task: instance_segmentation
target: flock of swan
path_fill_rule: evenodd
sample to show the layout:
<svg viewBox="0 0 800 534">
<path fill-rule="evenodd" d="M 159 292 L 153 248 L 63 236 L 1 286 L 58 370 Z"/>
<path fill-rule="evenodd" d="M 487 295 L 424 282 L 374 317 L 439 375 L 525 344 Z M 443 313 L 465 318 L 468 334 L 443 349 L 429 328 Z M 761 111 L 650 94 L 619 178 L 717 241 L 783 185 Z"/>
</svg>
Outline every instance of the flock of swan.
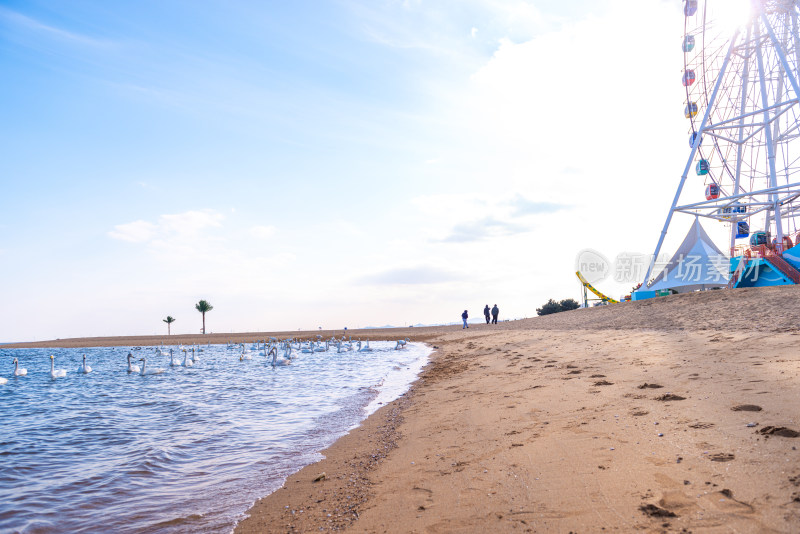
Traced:
<svg viewBox="0 0 800 534">
<path fill-rule="evenodd" d="M 288 365 L 301 354 L 327 352 L 335 348 L 337 353 L 354 351 L 359 352 L 372 352 L 368 339 L 364 345 L 360 340 L 353 342 L 352 338 L 348 340 L 334 338 L 324 341 L 318 335 L 316 340 L 303 341 L 292 338 L 280 341 L 276 338 L 254 342 L 248 349 L 244 343 L 228 343 L 226 349 L 239 351 L 239 361 L 252 360 L 254 351 L 258 356 L 265 356 L 269 365 L 275 367 Z M 192 346 L 191 350 L 182 346 L 178 346 L 178 352 L 184 352 L 183 360 L 176 359 L 172 348 L 166 350 L 163 345 L 155 349 L 155 356 L 169 356 L 169 367 L 179 367 L 190 368 L 198 361 L 203 348 Z M 165 372 L 166 368 L 147 368 L 147 358 L 143 356 L 136 361 L 141 362 L 141 366 L 135 364 L 133 353 L 129 352 L 127 356 L 127 372 L 144 375 L 157 375 Z M 50 376 L 53 380 L 65 377 L 68 372 L 64 369 L 55 369 L 55 356 L 50 354 Z M 88 374 L 92 372 L 92 368 L 87 362 L 85 353 L 77 370 L 77 374 Z M 14 378 L 27 376 L 27 369 L 19 367 L 18 358 L 13 358 L 14 367 Z M 395 350 L 406 348 L 409 338 L 397 340 Z M 0 376 L 0 385 L 8 384 L 8 379 Z"/>
</svg>

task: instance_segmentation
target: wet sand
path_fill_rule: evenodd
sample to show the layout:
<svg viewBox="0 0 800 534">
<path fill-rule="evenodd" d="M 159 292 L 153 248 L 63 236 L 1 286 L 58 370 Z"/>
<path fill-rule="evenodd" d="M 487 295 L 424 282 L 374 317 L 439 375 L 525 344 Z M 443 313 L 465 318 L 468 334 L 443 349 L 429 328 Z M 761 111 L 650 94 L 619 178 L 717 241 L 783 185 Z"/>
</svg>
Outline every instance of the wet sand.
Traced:
<svg viewBox="0 0 800 534">
<path fill-rule="evenodd" d="M 352 332 L 353 337 L 391 339 L 408 336 L 438 347 L 430 363 L 407 395 L 383 408 L 324 452 L 325 459 L 290 476 L 281 489 L 257 502 L 235 532 L 313 532 L 337 530 L 369 532 L 800 532 L 800 352 L 800 288 L 794 286 L 681 295 L 492 325 L 403 330 Z"/>
</svg>

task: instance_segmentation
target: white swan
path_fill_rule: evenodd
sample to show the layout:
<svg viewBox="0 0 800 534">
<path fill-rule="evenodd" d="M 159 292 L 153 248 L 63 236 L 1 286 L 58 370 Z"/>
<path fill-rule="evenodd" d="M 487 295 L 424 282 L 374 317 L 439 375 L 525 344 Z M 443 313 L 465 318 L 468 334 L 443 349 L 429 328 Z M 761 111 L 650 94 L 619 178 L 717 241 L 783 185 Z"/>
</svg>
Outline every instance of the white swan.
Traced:
<svg viewBox="0 0 800 534">
<path fill-rule="evenodd" d="M 14 375 L 15 377 L 22 376 L 26 376 L 27 374 L 27 369 L 24 368 L 22 369 L 19 368 L 18 359 L 14 357 L 13 362 L 15 366 Z"/>
<path fill-rule="evenodd" d="M 252 355 L 248 352 L 246 352 L 243 350 L 240 355 L 240 356 L 239 360 L 242 361 L 248 360 L 252 360 Z"/>
<path fill-rule="evenodd" d="M 397 344 L 395 348 L 395 350 L 399 350 L 405 348 L 405 347 L 407 343 L 410 339 L 407 337 L 405 339 L 401 340 L 397 340 Z"/>
<path fill-rule="evenodd" d="M 127 368 L 128 373 L 139 373 L 141 368 L 137 365 L 132 364 L 132 361 L 131 361 L 133 357 L 131 352 L 129 352 L 128 356 L 127 354 L 128 370 Z"/>
<path fill-rule="evenodd" d="M 362 347 L 361 341 L 359 339 L 358 344 L 358 352 L 372 352 L 372 350 L 369 345 L 369 340 L 367 340 L 365 346 Z"/>
<path fill-rule="evenodd" d="M 271 364 L 273 367 L 278 366 L 282 366 L 289 365 L 292 361 L 283 357 L 279 358 L 277 352 L 277 347 L 273 346 L 269 352 L 273 357 Z M 287 351 L 292 350 L 287 347 Z"/>
<path fill-rule="evenodd" d="M 184 349 L 184 355 L 185 355 L 183 363 L 181 365 L 184 367 L 188 367 L 186 368 L 193 366 L 194 362 L 188 359 L 188 351 Z"/>
<path fill-rule="evenodd" d="M 141 368 L 140 375 L 144 376 L 145 375 L 155 375 L 160 374 L 164 372 L 164 368 L 156 368 L 149 371 L 146 370 L 146 358 L 142 357 L 139 361 L 143 362 Z"/>
<path fill-rule="evenodd" d="M 65 377 L 67 372 L 63 369 L 54 369 L 54 356 L 50 354 L 51 363 L 51 367 L 50 374 L 52 379 L 61 378 L 61 377 Z"/>
<path fill-rule="evenodd" d="M 8 381 L 9 380 L 3 377 L 0 377 L 0 385 L 4 385 L 7 384 Z"/>
<path fill-rule="evenodd" d="M 174 358 L 173 353 L 173 349 L 170 349 L 169 353 L 170 357 L 170 366 L 174 367 L 180 365 L 180 361 L 175 359 Z"/>
<path fill-rule="evenodd" d="M 83 360 L 82 364 L 78 368 L 77 372 L 81 374 L 87 374 L 92 372 L 92 368 L 86 362 L 86 356 L 87 355 L 83 354 Z"/>
</svg>

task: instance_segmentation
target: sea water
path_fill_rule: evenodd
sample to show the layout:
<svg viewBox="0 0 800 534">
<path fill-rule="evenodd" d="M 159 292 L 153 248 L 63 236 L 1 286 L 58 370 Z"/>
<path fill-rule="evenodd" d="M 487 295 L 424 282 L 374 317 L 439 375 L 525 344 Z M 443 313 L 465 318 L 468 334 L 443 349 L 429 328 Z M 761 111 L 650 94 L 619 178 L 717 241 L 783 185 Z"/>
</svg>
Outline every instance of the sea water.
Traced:
<svg viewBox="0 0 800 534">
<path fill-rule="evenodd" d="M 273 367 L 253 349 L 250 360 L 240 361 L 240 349 L 220 345 L 204 346 L 192 368 L 170 367 L 169 356 L 158 356 L 154 347 L 126 347 L 71 349 L 0 349 L 0 375 L 9 381 L 0 387 L 0 532 L 230 532 L 256 499 L 278 489 L 288 475 L 321 458 L 320 452 L 382 405 L 403 394 L 427 362 L 430 348 L 410 342 L 404 350 L 394 350 L 395 342 L 371 342 L 372 352 L 319 352 L 299 355 L 289 366 Z M 127 353 L 138 359 L 147 356 L 147 369 L 164 368 L 163 374 L 144 376 L 127 372 Z M 67 369 L 66 378 L 51 379 L 49 354 L 55 355 L 55 368 Z M 29 372 L 25 377 L 13 378 L 13 357 Z M 93 372 L 85 375 L 77 372 L 84 353 Z M 173 347 L 177 360 L 183 361 L 183 353 Z"/>
</svg>

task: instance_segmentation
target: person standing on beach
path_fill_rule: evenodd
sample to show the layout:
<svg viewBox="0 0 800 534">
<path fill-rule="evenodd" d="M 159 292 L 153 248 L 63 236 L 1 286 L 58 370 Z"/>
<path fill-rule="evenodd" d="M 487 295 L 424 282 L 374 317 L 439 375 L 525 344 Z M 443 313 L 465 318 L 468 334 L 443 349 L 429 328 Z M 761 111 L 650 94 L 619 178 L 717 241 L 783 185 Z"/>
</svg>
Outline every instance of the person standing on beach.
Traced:
<svg viewBox="0 0 800 534">
<path fill-rule="evenodd" d="M 465 310 L 464 311 L 461 315 L 463 321 L 463 325 L 462 329 L 467 328 L 468 328 L 467 320 L 468 318 L 468 312 L 469 311 Z"/>
<path fill-rule="evenodd" d="M 490 323 L 490 309 L 488 305 L 489 304 L 487 304 L 484 309 L 484 313 L 486 321 L 486 325 Z"/>
<path fill-rule="evenodd" d="M 491 311 L 492 317 L 492 324 L 497 324 L 497 321 L 499 313 L 499 309 L 497 305 L 495 304 L 492 309 Z"/>
</svg>

